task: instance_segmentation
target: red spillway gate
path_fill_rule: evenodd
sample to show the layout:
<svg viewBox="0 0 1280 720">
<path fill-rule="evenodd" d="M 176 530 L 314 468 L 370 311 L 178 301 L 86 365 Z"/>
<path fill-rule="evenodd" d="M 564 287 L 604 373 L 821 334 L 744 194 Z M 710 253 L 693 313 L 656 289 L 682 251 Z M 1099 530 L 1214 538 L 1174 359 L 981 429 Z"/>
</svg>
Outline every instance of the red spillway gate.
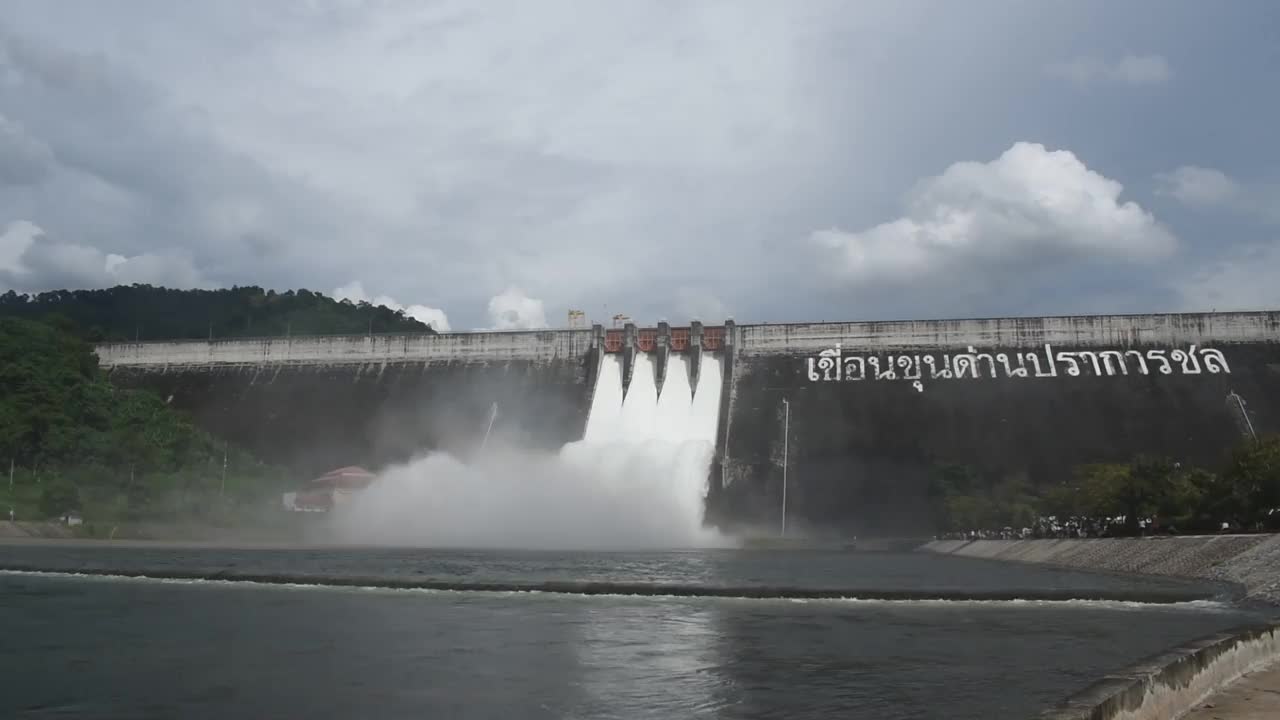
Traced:
<svg viewBox="0 0 1280 720">
<path fill-rule="evenodd" d="M 656 349 L 657 341 L 657 329 L 640 329 L 637 333 L 636 343 L 639 350 L 645 352 L 651 352 Z"/>
<path fill-rule="evenodd" d="M 722 327 L 714 327 L 710 328 L 704 328 L 702 343 L 702 349 L 709 351 L 713 351 L 723 349 L 725 334 L 725 329 Z"/>
<path fill-rule="evenodd" d="M 635 349 L 642 352 L 654 352 L 657 348 L 658 332 L 657 328 L 642 328 L 635 331 Z M 669 341 L 670 349 L 677 352 L 684 352 L 690 350 L 692 343 L 691 328 L 670 328 Z M 702 341 L 702 348 L 706 350 L 720 350 L 725 346 L 725 327 L 703 328 Z M 604 342 L 604 351 L 609 354 L 623 351 L 626 332 L 622 329 L 610 329 L 605 331 Z"/>
</svg>

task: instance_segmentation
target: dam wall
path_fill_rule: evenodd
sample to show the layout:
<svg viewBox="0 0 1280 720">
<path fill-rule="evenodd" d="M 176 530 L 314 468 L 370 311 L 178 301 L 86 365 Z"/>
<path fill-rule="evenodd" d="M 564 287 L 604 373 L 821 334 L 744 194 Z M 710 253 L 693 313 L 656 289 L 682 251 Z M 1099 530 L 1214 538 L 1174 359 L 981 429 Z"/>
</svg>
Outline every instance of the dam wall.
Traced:
<svg viewBox="0 0 1280 720">
<path fill-rule="evenodd" d="M 703 350 L 715 351 L 724 369 L 716 454 L 709 481 L 708 517 L 721 527 L 778 528 L 786 467 L 788 526 L 863 536 L 933 535 L 928 491 L 941 467 L 959 467 L 987 484 L 1015 478 L 1037 485 L 1064 480 L 1081 464 L 1126 461 L 1140 453 L 1155 453 L 1186 463 L 1216 468 L 1244 433 L 1280 431 L 1280 312 L 747 325 L 601 328 L 498 333 L 317 337 L 107 344 L 96 351 L 116 382 L 155 389 L 206 427 L 279 462 L 317 471 L 344 464 L 380 465 L 430 448 L 465 453 L 482 437 L 493 402 L 500 406 L 494 430 L 523 445 L 549 449 L 582 437 L 600 358 L 609 353 L 621 354 L 624 388 L 630 383 L 637 353 L 649 354 L 661 390 L 670 353 L 687 353 L 694 387 Z"/>
<path fill-rule="evenodd" d="M 762 325 L 738 326 L 728 397 L 728 423 L 715 496 L 715 515 L 733 523 L 775 529 L 780 526 L 784 455 L 786 459 L 788 527 L 814 526 L 856 535 L 933 534 L 935 527 L 929 511 L 929 486 L 942 467 L 958 467 L 988 485 L 1011 479 L 1039 485 L 1066 480 L 1080 464 L 1129 461 L 1138 453 L 1160 454 L 1184 463 L 1217 468 L 1250 425 L 1259 433 L 1280 430 L 1280 312 Z"/>
<path fill-rule="evenodd" d="M 378 468 L 428 450 L 444 450 L 465 457 L 481 445 L 492 424 L 491 437 L 519 447 L 554 449 L 583 435 L 594 374 L 592 331 L 566 331 L 270 338 L 203 342 L 180 341 L 111 344 L 97 347 L 100 362 L 115 383 L 154 390 L 175 407 L 190 413 L 202 427 L 300 475 L 314 475 L 345 464 Z"/>
<path fill-rule="evenodd" d="M 621 392 L 625 393 L 638 364 L 655 375 L 648 387 L 661 389 L 669 366 L 689 374 L 687 387 L 697 387 L 699 373 L 707 362 L 719 362 L 724 330 L 695 323 L 687 328 L 602 328 L 508 332 L 256 338 L 228 340 L 115 343 L 97 346 L 98 361 L 116 384 L 155 391 L 173 407 L 191 414 L 200 426 L 300 475 L 314 475 L 345 464 L 379 468 L 427 451 L 442 450 L 465 459 L 489 438 L 506 446 L 552 451 L 583 437 L 600 364 L 606 352 L 618 355 L 624 370 Z M 687 359 L 670 362 L 673 352 Z"/>
<path fill-rule="evenodd" d="M 101 344 L 96 349 L 101 366 L 110 368 L 133 367 L 155 369 L 170 367 L 210 367 L 226 365 L 261 365 L 314 364 L 352 365 L 468 362 L 472 361 L 495 362 L 509 360 L 544 361 L 585 356 L 593 344 L 594 335 L 591 330 L 557 330 L 553 331 L 392 335 L 282 337 L 200 341 L 157 341 Z"/>
</svg>

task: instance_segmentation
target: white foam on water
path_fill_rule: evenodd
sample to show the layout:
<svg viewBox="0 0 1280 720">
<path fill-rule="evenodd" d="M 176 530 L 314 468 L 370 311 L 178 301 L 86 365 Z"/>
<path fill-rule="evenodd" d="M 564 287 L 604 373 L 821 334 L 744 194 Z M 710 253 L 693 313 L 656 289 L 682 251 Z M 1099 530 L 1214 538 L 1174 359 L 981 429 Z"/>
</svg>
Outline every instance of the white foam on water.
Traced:
<svg viewBox="0 0 1280 720">
<path fill-rule="evenodd" d="M 250 588 L 331 592 L 440 595 L 493 597 L 542 597 L 587 602 L 597 602 L 623 599 L 639 602 L 698 602 L 755 604 L 762 603 L 953 608 L 965 607 L 1038 608 L 1127 611 L 1161 611 L 1209 613 L 1240 613 L 1240 608 L 1228 602 L 1205 600 L 1164 603 L 1152 603 L 1139 601 L 1074 599 L 1052 600 L 1001 599 L 997 600 L 955 599 L 888 599 L 851 597 L 829 598 L 760 597 L 704 595 L 642 594 L 624 592 L 591 594 L 535 589 L 474 590 L 468 589 L 393 587 L 374 585 L 328 584 L 324 582 L 269 582 L 228 578 L 178 578 L 130 573 L 113 574 L 100 572 L 84 573 L 67 570 L 26 570 L 0 569 L 1 576 L 116 583 L 147 583 L 196 587 Z"/>
<path fill-rule="evenodd" d="M 690 387 L 688 357 L 672 352 L 660 396 L 653 357 L 637 352 L 629 386 L 624 396 L 621 355 L 605 354 L 599 368 L 583 439 L 566 444 L 558 453 L 540 453 L 492 446 L 479 458 L 467 464 L 445 453 L 434 453 L 413 462 L 381 471 L 379 481 L 332 515 L 332 524 L 339 538 L 345 542 L 427 546 L 580 549 L 651 549 L 729 546 L 732 542 L 702 524 L 707 481 L 715 446 L 721 391 L 721 359 L 716 353 L 703 354 L 696 394 Z"/>
</svg>

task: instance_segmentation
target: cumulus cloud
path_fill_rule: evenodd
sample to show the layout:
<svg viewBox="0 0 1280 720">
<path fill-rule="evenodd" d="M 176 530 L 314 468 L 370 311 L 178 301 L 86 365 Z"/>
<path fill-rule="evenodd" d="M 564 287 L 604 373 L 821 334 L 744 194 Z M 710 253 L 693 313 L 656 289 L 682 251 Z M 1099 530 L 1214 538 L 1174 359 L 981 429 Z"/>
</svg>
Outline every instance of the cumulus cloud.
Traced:
<svg viewBox="0 0 1280 720">
<path fill-rule="evenodd" d="M 1047 71 L 1052 75 L 1063 78 L 1077 85 L 1084 86 L 1104 83 L 1135 86 L 1164 84 L 1170 80 L 1172 73 L 1166 59 L 1159 55 L 1138 55 L 1126 54 L 1113 61 L 1094 56 L 1080 56 L 1064 62 L 1054 63 L 1048 66 Z"/>
<path fill-rule="evenodd" d="M 165 249 L 132 255 L 104 252 L 94 247 L 50 238 L 42 228 L 28 221 L 17 221 L 9 225 L 0 237 L 0 284 L 19 290 L 36 291 L 52 288 L 98 288 L 139 283 L 179 288 L 208 288 L 216 286 L 202 276 L 188 253 L 175 249 Z"/>
<path fill-rule="evenodd" d="M 825 230 L 814 233 L 811 240 L 828 251 L 831 268 L 849 283 L 868 284 L 921 280 L 957 269 L 1026 267 L 1064 260 L 1095 259 L 1138 261 L 1167 257 L 1176 249 L 1176 238 L 1135 202 L 1120 200 L 1121 184 L 1087 168 L 1073 153 L 1065 150 L 1050 151 L 1040 144 L 1019 142 L 991 162 L 957 162 L 941 174 L 921 181 L 907 199 L 904 216 L 861 231 Z"/>
<path fill-rule="evenodd" d="M 1156 174 L 1157 194 L 1172 197 L 1186 206 L 1201 210 L 1211 209 L 1232 212 L 1269 223 L 1280 223 L 1280 186 L 1259 182 L 1249 183 L 1238 180 L 1217 169 L 1186 165 L 1169 172 Z"/>
<path fill-rule="evenodd" d="M 495 0 L 481 4 L 414 0 L 109 4 L 87 0 L 6 0 L 0 28 L 0 228 L 20 218 L 99 254 L 130 258 L 186 253 L 201 279 L 214 284 L 333 288 L 358 279 L 378 293 L 447 308 L 452 327 L 488 326 L 487 303 L 495 290 L 515 285 L 552 308 L 582 308 L 598 319 L 622 308 L 639 321 L 732 309 L 741 321 L 833 317 L 832 307 L 854 308 L 863 317 L 903 312 L 898 297 L 865 295 L 839 306 L 814 281 L 812 247 L 799 241 L 816 227 L 869 228 L 889 216 L 902 189 L 960 159 L 987 159 L 1019 137 L 1044 137 L 1107 162 L 1105 175 L 1125 181 L 1152 173 L 1152 158 L 1204 157 L 1230 175 L 1254 160 L 1234 148 L 1266 146 L 1280 120 L 1280 101 L 1264 93 L 1266 66 L 1222 48 L 1263 46 L 1271 40 L 1255 6 L 1180 6 L 1177 22 L 1151 24 L 1159 0 L 1115 3 L 940 3 L 726 0 L 670 4 Z M 1102 278 L 1092 270 L 1063 280 L 1049 312 L 1079 307 L 1070 285 Z M 1108 49 L 1102 60 L 1071 62 L 1098 48 L 1123 50 L 1137 36 L 1152 49 L 1177 48 L 1168 58 Z M 1111 274 L 1108 282 L 1151 300 L 1153 279 Z M 1064 82 L 1119 87 L 1118 93 L 1080 93 L 1063 102 Z M 1162 82 L 1161 102 L 1135 102 L 1122 91 Z M 1023 310 L 1025 297 L 1002 292 L 983 312 Z M 921 297 L 920 313 L 953 312 L 952 296 Z M 1061 82 L 1044 82 L 1046 63 L 1062 59 Z M 1043 27 L 1062 29 L 1046 43 Z"/>
<path fill-rule="evenodd" d="M 418 304 L 403 305 L 387 295 L 372 297 L 367 293 L 360 281 L 354 281 L 346 285 L 336 288 L 331 295 L 338 300 L 349 300 L 356 303 L 364 302 L 387 307 L 392 310 L 402 311 L 408 316 L 428 325 L 438 332 L 446 332 L 451 329 L 445 311 L 440 309 Z"/>
<path fill-rule="evenodd" d="M 488 304 L 488 314 L 491 330 L 516 330 L 539 329 L 548 327 L 542 300 L 528 297 L 523 290 L 510 286 L 507 290 L 491 298 Z"/>
<path fill-rule="evenodd" d="M 33 223 L 23 220 L 19 220 L 9 224 L 0 235 L 0 278 L 7 274 L 11 277 L 25 274 L 29 272 L 23 264 L 22 259 L 26 252 L 34 243 L 37 237 L 43 235 L 42 229 Z"/>
<path fill-rule="evenodd" d="M 1235 200 L 1240 194 L 1240 186 L 1220 170 L 1189 165 L 1180 167 L 1171 172 L 1156 175 L 1158 184 L 1157 193 L 1171 196 L 1183 203 L 1193 206 L 1219 206 Z"/>
</svg>

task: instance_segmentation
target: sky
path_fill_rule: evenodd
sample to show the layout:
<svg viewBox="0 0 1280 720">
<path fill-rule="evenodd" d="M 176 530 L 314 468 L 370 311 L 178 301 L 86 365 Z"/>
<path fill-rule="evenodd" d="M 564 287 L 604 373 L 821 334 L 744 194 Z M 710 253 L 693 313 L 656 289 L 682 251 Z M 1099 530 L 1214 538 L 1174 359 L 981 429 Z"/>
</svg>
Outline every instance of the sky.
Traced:
<svg viewBox="0 0 1280 720">
<path fill-rule="evenodd" d="M 6 0 L 0 19 L 0 292 L 99 287 L 138 282 L 170 286 L 303 288 L 395 306 L 442 329 L 507 329 L 565 325 L 571 308 L 600 323 L 621 312 L 641 323 L 824 321 L 1280 308 L 1280 6 L 1269 0 L 1100 2 L 847 0 L 613 0 L 609 3 L 421 0 L 223 0 L 191 4 L 160 0 Z"/>
</svg>

